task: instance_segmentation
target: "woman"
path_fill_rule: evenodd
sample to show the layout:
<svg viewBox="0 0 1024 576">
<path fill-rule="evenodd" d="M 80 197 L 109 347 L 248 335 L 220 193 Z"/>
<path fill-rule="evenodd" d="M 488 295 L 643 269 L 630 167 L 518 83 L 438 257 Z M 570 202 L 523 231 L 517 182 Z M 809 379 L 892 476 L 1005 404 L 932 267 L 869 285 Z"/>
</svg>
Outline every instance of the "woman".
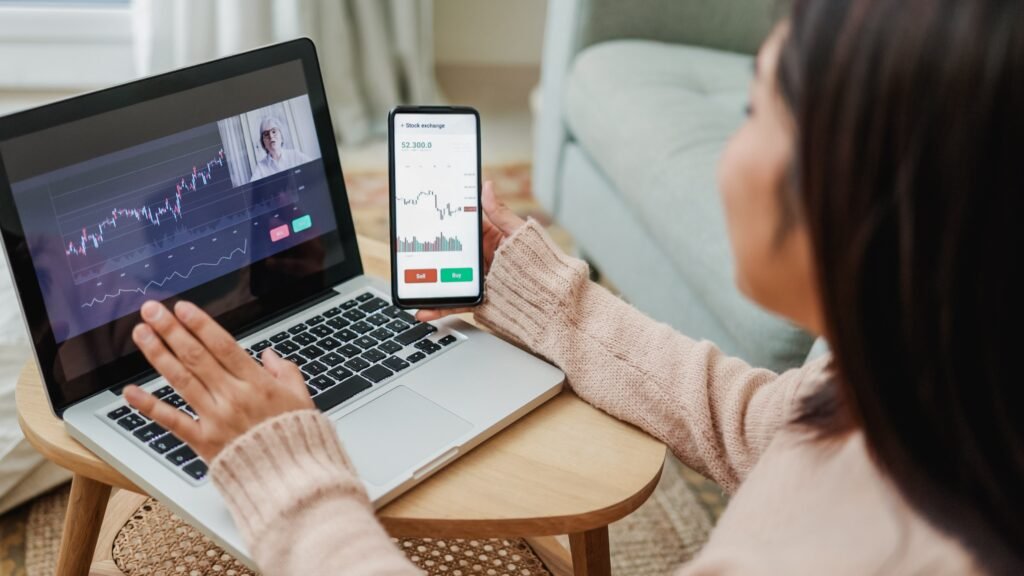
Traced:
<svg viewBox="0 0 1024 576">
<path fill-rule="evenodd" d="M 1016 146 L 1024 121 L 1024 5 L 1016 0 L 796 0 L 790 18 L 773 33 L 758 57 L 749 117 L 721 160 L 721 185 L 740 287 L 753 300 L 830 340 L 832 357 L 781 375 L 755 369 L 650 320 L 587 280 L 586 265 L 559 252 L 535 222 L 524 223 L 498 204 L 486 186 L 488 299 L 474 311 L 478 320 L 558 363 L 580 397 L 664 440 L 683 461 L 709 475 L 735 495 L 705 549 L 682 573 L 857 574 L 896 573 L 1023 573 L 1024 564 L 1024 427 L 1014 357 L 1022 303 L 1011 291 L 1012 270 L 1022 261 L 1014 224 L 1023 207 L 1024 177 Z M 298 371 L 268 352 L 261 371 L 195 305 L 179 304 L 173 313 L 148 302 L 134 337 L 147 356 L 203 416 L 197 424 L 135 387 L 125 392 L 133 405 L 174 431 L 214 464 L 212 474 L 266 574 L 414 573 L 379 527 L 328 421 L 311 409 Z M 439 312 L 423 311 L 420 319 L 438 318 Z"/>
</svg>

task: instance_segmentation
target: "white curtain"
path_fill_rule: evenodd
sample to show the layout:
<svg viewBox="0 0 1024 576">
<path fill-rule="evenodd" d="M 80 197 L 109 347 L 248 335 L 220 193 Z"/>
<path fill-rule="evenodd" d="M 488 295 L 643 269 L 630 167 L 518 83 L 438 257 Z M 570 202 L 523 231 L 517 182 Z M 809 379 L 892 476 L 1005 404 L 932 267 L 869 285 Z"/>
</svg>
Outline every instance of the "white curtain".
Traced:
<svg viewBox="0 0 1024 576">
<path fill-rule="evenodd" d="M 137 66 L 140 74 L 148 75 L 296 37 L 307 36 L 316 44 L 335 131 L 342 143 L 356 143 L 385 130 L 387 110 L 400 103 L 431 104 L 438 99 L 434 70 L 432 0 L 133 0 Z"/>
</svg>

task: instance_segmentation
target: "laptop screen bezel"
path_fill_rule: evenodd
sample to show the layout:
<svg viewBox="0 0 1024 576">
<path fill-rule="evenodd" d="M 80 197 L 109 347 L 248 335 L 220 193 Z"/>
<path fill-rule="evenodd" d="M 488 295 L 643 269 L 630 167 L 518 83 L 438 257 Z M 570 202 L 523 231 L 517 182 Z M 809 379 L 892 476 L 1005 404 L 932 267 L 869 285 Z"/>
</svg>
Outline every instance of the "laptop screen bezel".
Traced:
<svg viewBox="0 0 1024 576">
<path fill-rule="evenodd" d="M 118 109 L 293 61 L 301 61 L 337 228 L 315 239 L 324 242 L 327 250 L 338 250 L 341 254 L 333 254 L 340 262 L 291 283 L 288 288 L 257 299 L 218 316 L 217 320 L 236 336 L 246 333 L 270 318 L 285 313 L 300 303 L 328 292 L 338 284 L 362 274 L 362 267 L 337 148 L 315 48 L 310 40 L 302 38 L 112 87 L 0 118 L 0 142 Z M 72 404 L 106 390 L 118 390 L 129 383 L 149 380 L 156 374 L 140 352 L 135 351 L 73 379 L 65 379 L 58 354 L 58 347 L 44 303 L 43 295 L 28 248 L 20 216 L 16 208 L 4 158 L 0 153 L 0 235 L 26 320 L 41 376 L 53 411 L 59 416 Z M 218 282 L 228 283 L 247 270 L 247 266 L 203 285 L 184 292 L 167 301 L 176 301 Z M 140 320 L 137 312 L 111 322 L 131 326 Z M 301 250 L 303 243 L 282 253 Z M 66 390 L 83 391 L 72 396 L 65 394 Z"/>
</svg>

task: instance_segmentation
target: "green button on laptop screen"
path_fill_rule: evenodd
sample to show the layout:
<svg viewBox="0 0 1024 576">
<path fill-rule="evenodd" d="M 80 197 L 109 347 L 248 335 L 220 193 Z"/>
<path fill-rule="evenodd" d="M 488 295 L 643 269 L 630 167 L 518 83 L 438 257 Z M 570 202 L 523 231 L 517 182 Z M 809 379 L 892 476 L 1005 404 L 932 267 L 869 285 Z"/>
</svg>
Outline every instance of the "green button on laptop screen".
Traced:
<svg viewBox="0 0 1024 576">
<path fill-rule="evenodd" d="M 311 215 L 306 215 L 292 220 L 292 228 L 295 233 L 305 230 L 311 227 Z"/>
</svg>

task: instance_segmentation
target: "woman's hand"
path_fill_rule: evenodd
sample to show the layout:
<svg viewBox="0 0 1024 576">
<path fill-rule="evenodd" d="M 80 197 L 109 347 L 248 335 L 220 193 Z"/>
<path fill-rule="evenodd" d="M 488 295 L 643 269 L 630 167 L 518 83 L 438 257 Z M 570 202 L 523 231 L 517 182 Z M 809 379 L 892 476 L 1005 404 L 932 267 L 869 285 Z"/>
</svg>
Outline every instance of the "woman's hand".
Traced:
<svg viewBox="0 0 1024 576">
<path fill-rule="evenodd" d="M 495 252 L 503 241 L 526 222 L 496 198 L 491 180 L 484 183 L 482 192 L 483 218 L 482 242 L 485 274 L 489 271 Z M 421 321 L 432 321 L 450 315 L 471 311 L 471 308 L 457 308 L 453 309 L 443 309 L 421 310 L 416 314 L 416 318 Z"/>
<path fill-rule="evenodd" d="M 143 323 L 136 326 L 132 334 L 133 339 L 154 368 L 159 371 L 199 416 L 197 420 L 134 385 L 125 388 L 124 395 L 128 403 L 184 441 L 208 463 L 227 445 L 261 422 L 283 413 L 314 407 L 302 375 L 296 366 L 267 348 L 261 357 L 265 367 L 260 367 L 236 342 L 234 338 L 208 315 L 193 304 L 182 301 L 175 304 L 173 313 L 158 302 L 148 301 L 141 308 Z"/>
</svg>

